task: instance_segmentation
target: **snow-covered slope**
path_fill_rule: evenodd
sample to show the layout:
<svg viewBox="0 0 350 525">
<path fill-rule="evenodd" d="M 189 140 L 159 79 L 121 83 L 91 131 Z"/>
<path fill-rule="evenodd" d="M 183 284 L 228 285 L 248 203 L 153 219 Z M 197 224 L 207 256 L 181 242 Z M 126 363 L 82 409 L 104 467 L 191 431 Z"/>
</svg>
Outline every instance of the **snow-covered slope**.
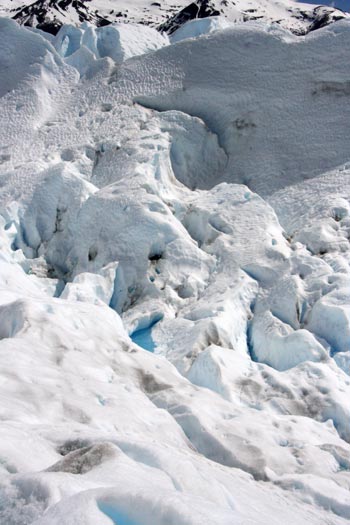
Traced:
<svg viewBox="0 0 350 525">
<path fill-rule="evenodd" d="M 0 525 L 221 525 L 312 524 L 345 525 L 350 520 L 350 279 L 350 210 L 349 65 L 350 23 L 346 20 L 301 37 L 275 26 L 253 22 L 232 24 L 217 18 L 189 22 L 168 38 L 150 27 L 130 25 L 63 27 L 56 36 L 25 29 L 9 19 L 0 19 L 0 475 Z"/>
<path fill-rule="evenodd" d="M 33 2 L 23 2 L 23 0 L 0 0 L 0 16 L 8 16 L 12 17 L 22 24 L 40 28 L 55 33 L 62 24 L 78 24 L 86 21 L 98 26 L 102 26 L 110 23 L 121 22 L 141 23 L 155 27 L 170 34 L 186 22 L 193 19 L 221 15 L 229 21 L 263 20 L 269 23 L 275 23 L 297 34 L 304 34 L 310 31 L 324 26 L 332 22 L 348 16 L 340 10 L 331 7 L 302 4 L 289 0 L 195 0 L 191 2 L 187 0 L 179 0 L 173 4 L 170 0 L 155 1 L 151 0 L 134 0 L 130 2 L 111 0 L 89 0 L 85 1 L 73 0 L 37 0 Z"/>
</svg>

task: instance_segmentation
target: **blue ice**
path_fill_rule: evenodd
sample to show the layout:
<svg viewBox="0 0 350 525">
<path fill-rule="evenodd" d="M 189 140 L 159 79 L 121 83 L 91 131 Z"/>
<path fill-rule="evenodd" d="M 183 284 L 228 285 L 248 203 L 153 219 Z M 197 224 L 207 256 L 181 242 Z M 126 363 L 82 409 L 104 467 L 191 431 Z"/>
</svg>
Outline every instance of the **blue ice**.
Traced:
<svg viewBox="0 0 350 525">
<path fill-rule="evenodd" d="M 110 504 L 102 503 L 98 503 L 98 506 L 101 511 L 113 521 L 115 525 L 141 525 L 129 517 L 124 513 L 120 511 L 111 505 Z"/>
<path fill-rule="evenodd" d="M 149 325 L 144 328 L 138 329 L 131 334 L 130 336 L 133 342 L 144 349 L 150 352 L 154 352 L 155 347 L 155 343 L 152 337 L 152 330 L 155 324 L 159 322 L 162 318 L 162 316 L 157 316 L 151 321 Z"/>
</svg>

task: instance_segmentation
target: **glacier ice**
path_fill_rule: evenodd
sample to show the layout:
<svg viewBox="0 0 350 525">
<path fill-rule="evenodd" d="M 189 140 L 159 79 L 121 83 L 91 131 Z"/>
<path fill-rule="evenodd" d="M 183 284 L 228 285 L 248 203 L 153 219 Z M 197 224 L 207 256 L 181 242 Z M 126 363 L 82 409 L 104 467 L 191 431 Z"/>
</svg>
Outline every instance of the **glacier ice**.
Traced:
<svg viewBox="0 0 350 525">
<path fill-rule="evenodd" d="M 0 19 L 0 393 L 1 397 L 0 452 L 0 522 L 7 525 L 102 524 L 167 525 L 283 523 L 345 525 L 350 517 L 349 239 L 350 235 L 349 205 L 348 64 L 349 23 L 341 22 L 299 39 L 283 30 L 259 23 L 227 25 L 214 20 L 193 22 L 178 30 L 170 40 L 150 28 L 121 24 L 101 28 L 64 26 L 54 39 L 18 26 L 12 21 Z"/>
</svg>

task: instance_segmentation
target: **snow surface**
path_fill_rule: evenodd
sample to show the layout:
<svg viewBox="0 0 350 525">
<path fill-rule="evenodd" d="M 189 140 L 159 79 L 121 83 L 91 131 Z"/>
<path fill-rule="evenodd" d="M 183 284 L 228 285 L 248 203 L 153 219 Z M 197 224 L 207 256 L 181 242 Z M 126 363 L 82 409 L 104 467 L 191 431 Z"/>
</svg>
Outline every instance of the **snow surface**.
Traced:
<svg viewBox="0 0 350 525">
<path fill-rule="evenodd" d="M 169 39 L 148 28 L 119 25 L 104 28 L 64 26 L 55 38 L 21 27 L 9 19 L 0 19 L 0 407 L 0 523 L 6 525 L 203 525 L 312 525 L 345 525 L 350 520 L 350 344 L 350 252 L 349 65 L 350 23 L 344 20 L 299 39 L 285 30 L 256 22 L 229 26 L 221 20 L 187 24 Z"/>
</svg>

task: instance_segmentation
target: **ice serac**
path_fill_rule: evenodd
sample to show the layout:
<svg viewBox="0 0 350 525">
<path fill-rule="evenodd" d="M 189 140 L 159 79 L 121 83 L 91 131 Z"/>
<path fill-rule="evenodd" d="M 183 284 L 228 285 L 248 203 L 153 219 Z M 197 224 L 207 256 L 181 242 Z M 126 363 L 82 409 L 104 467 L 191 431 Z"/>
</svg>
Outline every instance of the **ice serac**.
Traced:
<svg viewBox="0 0 350 525">
<path fill-rule="evenodd" d="M 143 525 L 256 524 L 345 525 L 350 519 L 350 441 L 349 276 L 350 200 L 348 80 L 347 71 L 350 24 L 342 21 L 300 39 L 279 27 L 253 22 L 232 24 L 216 18 L 189 22 L 168 39 L 151 28 L 121 24 L 97 28 L 87 24 L 63 26 L 55 37 L 21 27 L 11 20 L 0 20 L 0 519 L 5 525 Z M 58 2 L 59 10 L 70 16 L 70 4 Z"/>
</svg>

